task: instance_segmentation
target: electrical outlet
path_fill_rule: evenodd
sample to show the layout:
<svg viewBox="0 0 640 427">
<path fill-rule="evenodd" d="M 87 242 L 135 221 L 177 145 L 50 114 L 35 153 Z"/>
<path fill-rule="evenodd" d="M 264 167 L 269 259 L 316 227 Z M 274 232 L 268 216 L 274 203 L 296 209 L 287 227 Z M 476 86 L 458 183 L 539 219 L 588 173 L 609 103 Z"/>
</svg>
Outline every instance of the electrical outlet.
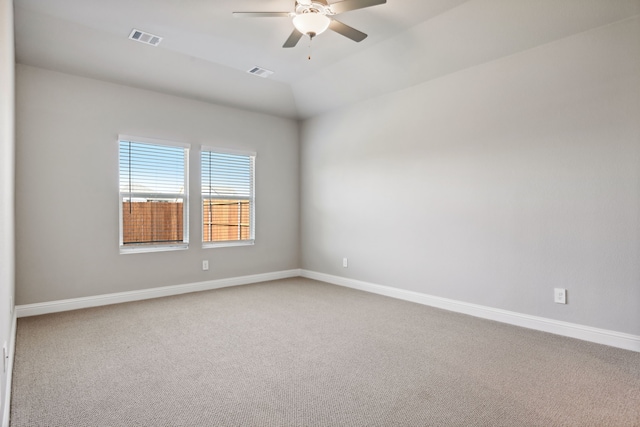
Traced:
<svg viewBox="0 0 640 427">
<path fill-rule="evenodd" d="M 345 258 L 343 258 L 342 266 L 345 268 L 349 267 L 348 266 L 348 260 L 345 256 Z"/>
<path fill-rule="evenodd" d="M 562 288 L 554 288 L 554 302 L 557 303 L 562 304 L 566 304 L 566 298 L 567 290 Z"/>
<path fill-rule="evenodd" d="M 202 263 L 202 269 L 203 271 L 207 271 L 209 268 L 209 264 L 208 260 L 203 260 Z"/>
</svg>

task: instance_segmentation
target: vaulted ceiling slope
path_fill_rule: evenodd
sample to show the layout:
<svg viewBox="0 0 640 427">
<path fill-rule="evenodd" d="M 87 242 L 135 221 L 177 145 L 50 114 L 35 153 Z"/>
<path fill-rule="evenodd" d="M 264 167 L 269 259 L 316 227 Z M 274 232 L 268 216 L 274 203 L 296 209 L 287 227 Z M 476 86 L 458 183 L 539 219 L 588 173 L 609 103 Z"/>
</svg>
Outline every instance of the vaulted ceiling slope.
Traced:
<svg viewBox="0 0 640 427">
<path fill-rule="evenodd" d="M 358 44 L 333 32 L 322 33 L 310 43 L 307 38 L 290 50 L 281 47 L 293 28 L 289 18 L 234 19 L 233 11 L 293 11 L 293 0 L 15 0 L 16 56 L 19 63 L 284 117 L 303 119 L 378 95 L 405 88 L 566 37 L 640 14 L 640 0 L 389 0 L 384 4 L 341 14 L 339 20 L 368 34 L 368 38 Z M 163 37 L 161 45 L 154 47 L 128 40 L 133 27 Z M 256 65 L 275 72 L 268 79 L 246 73 Z"/>
</svg>

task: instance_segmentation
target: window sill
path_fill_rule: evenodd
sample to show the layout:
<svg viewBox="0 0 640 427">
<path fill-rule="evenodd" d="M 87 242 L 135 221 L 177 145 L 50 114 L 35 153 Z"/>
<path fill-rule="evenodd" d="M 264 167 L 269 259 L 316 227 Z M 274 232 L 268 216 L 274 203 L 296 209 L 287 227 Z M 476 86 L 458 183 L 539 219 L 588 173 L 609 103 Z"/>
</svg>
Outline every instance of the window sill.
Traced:
<svg viewBox="0 0 640 427">
<path fill-rule="evenodd" d="M 120 247 L 120 254 L 148 253 L 151 252 L 160 252 L 173 251 L 188 250 L 188 244 L 181 244 L 179 245 L 153 246 L 136 246 Z"/>
<path fill-rule="evenodd" d="M 203 249 L 214 248 L 228 247 L 247 246 L 253 246 L 256 242 L 253 240 L 246 240 L 242 241 L 230 241 L 211 243 L 207 242 L 202 245 Z"/>
</svg>

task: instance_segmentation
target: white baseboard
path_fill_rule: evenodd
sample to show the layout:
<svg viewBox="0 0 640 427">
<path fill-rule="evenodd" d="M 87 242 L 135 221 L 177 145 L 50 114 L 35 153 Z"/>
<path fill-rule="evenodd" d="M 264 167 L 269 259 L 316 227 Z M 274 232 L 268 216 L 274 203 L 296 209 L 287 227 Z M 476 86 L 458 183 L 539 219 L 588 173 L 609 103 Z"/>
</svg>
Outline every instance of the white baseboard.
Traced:
<svg viewBox="0 0 640 427">
<path fill-rule="evenodd" d="M 411 291 L 379 285 L 332 275 L 305 270 L 301 270 L 301 276 L 333 284 L 369 292 L 434 307 L 527 328 L 625 349 L 640 352 L 640 336 L 586 326 L 494 308 L 433 296 Z"/>
<path fill-rule="evenodd" d="M 8 346 L 9 358 L 7 366 L 6 386 L 5 393 L 3 393 L 3 401 L 1 405 L 4 409 L 2 416 L 2 427 L 9 427 L 10 415 L 11 390 L 12 388 L 12 375 L 14 362 L 17 324 L 16 312 L 14 311 Z"/>
<path fill-rule="evenodd" d="M 452 311 L 509 324 L 634 351 L 640 352 L 640 336 L 602 329 L 478 305 L 420 293 L 307 270 L 294 269 L 290 270 L 188 284 L 163 287 L 134 291 L 16 306 L 15 313 L 18 318 L 99 306 L 182 294 L 293 277 L 301 276 L 329 283 Z M 12 356 L 14 347 L 12 342 L 10 353 Z M 13 339 L 15 341 L 15 321 L 14 323 Z"/>
<path fill-rule="evenodd" d="M 300 276 L 300 269 L 289 270 L 259 274 L 187 284 L 162 287 L 133 291 L 108 294 L 47 302 L 22 305 L 16 306 L 16 313 L 18 318 L 79 309 L 155 298 L 216 289 L 233 286 L 243 285 Z"/>
</svg>

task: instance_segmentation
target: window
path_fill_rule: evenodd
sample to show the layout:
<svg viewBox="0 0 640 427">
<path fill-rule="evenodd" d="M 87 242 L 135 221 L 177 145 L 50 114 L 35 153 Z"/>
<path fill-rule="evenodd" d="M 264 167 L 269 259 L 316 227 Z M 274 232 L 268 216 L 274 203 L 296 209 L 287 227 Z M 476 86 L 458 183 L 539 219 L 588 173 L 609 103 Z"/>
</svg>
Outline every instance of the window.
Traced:
<svg viewBox="0 0 640 427">
<path fill-rule="evenodd" d="M 255 153 L 242 153 L 203 147 L 201 155 L 201 185 L 203 221 L 203 247 L 209 247 L 254 244 L 255 236 L 255 208 L 254 183 Z"/>
<path fill-rule="evenodd" d="M 189 145 L 183 144 L 123 136 L 119 137 L 120 218 L 120 253 L 183 249 L 188 246 L 188 159 Z"/>
</svg>

